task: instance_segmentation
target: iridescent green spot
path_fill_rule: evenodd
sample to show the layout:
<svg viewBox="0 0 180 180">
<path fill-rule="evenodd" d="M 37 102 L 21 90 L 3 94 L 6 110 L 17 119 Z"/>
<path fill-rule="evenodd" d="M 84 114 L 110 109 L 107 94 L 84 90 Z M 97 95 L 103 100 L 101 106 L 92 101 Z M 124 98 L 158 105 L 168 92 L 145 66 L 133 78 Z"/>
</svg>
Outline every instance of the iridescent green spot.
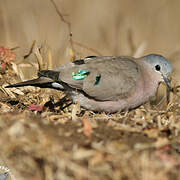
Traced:
<svg viewBox="0 0 180 180">
<path fill-rule="evenodd" d="M 89 74 L 90 72 L 86 70 L 78 70 L 78 72 L 77 73 L 73 72 L 72 75 L 73 79 L 78 80 L 86 78 Z"/>
<path fill-rule="evenodd" d="M 94 85 L 98 85 L 100 81 L 101 77 L 101 75 L 97 75 L 99 76 L 96 76 L 96 80 L 94 84 Z"/>
</svg>

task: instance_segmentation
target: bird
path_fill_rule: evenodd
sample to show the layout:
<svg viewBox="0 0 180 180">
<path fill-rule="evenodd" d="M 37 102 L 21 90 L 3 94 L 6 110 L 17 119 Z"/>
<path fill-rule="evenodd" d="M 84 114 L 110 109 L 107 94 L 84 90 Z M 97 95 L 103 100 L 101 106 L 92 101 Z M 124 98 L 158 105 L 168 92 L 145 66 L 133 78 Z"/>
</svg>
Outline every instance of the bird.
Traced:
<svg viewBox="0 0 180 180">
<path fill-rule="evenodd" d="M 88 110 L 91 110 L 97 112 L 104 112 L 111 113 L 120 112 L 124 110 L 129 110 L 134 109 L 145 103 L 153 96 L 154 96 L 160 83 L 165 82 L 168 88 L 171 88 L 169 76 L 172 71 L 172 65 L 168 59 L 158 54 L 151 54 L 138 58 L 127 56 L 89 56 L 85 58 L 75 60 L 66 64 L 61 65 L 53 70 L 40 70 L 38 73 L 38 78 L 14 84 L 6 86 L 6 88 L 29 86 L 33 86 L 43 88 L 50 88 L 63 91 L 67 94 L 74 103 L 80 103 L 80 106 Z"/>
</svg>

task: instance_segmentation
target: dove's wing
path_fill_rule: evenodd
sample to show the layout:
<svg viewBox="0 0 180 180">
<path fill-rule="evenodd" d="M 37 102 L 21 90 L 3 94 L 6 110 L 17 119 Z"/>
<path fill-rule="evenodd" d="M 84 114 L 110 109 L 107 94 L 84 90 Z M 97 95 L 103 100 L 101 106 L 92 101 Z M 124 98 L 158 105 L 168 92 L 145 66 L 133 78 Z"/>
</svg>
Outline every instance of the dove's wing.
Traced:
<svg viewBox="0 0 180 180">
<path fill-rule="evenodd" d="M 135 63 L 134 58 L 128 57 L 117 57 L 114 56 L 110 57 L 96 57 L 88 58 L 84 60 L 78 60 L 76 61 L 57 68 L 57 71 L 60 71 L 59 80 L 65 82 L 71 87 L 77 89 L 81 91 L 88 96 L 100 101 L 109 100 L 117 100 L 121 98 L 125 98 L 135 91 L 138 80 L 141 72 L 139 66 Z"/>
</svg>

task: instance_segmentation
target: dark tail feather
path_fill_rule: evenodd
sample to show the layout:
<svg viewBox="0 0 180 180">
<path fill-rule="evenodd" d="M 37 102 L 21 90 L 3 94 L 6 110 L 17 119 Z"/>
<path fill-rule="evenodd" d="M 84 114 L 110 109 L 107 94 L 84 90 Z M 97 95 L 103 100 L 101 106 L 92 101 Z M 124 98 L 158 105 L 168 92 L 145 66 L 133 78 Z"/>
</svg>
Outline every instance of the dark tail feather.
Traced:
<svg viewBox="0 0 180 180">
<path fill-rule="evenodd" d="M 50 85 L 53 81 L 51 79 L 47 78 L 40 78 L 42 77 L 35 79 L 22 82 L 6 86 L 5 88 L 21 87 L 26 86 L 33 86 L 38 87 L 45 88 L 49 86 L 50 86 Z"/>
</svg>

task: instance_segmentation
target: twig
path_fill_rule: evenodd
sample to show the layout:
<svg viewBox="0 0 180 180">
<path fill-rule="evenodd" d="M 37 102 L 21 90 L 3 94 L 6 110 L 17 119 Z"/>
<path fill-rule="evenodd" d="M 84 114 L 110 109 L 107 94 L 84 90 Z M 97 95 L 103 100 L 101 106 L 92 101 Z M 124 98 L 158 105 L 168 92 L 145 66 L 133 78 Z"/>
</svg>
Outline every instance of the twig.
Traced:
<svg viewBox="0 0 180 180">
<path fill-rule="evenodd" d="M 64 22 L 67 26 L 68 28 L 69 40 L 73 54 L 72 58 L 73 60 L 77 57 L 75 57 L 75 53 L 73 52 L 75 52 L 72 39 L 72 32 L 71 23 L 65 19 L 61 12 L 59 10 L 55 2 L 53 1 L 55 0 L 50 0 L 54 7 L 62 22 Z"/>
<path fill-rule="evenodd" d="M 44 66 L 43 59 L 40 52 L 38 46 L 37 48 L 36 42 L 33 47 L 32 51 L 35 55 L 37 59 L 38 65 L 38 70 L 42 70 Z"/>
<path fill-rule="evenodd" d="M 20 48 L 19 46 L 18 46 L 14 47 L 9 49 L 13 51 Z"/>
<path fill-rule="evenodd" d="M 136 48 L 135 44 L 133 40 L 133 33 L 132 29 L 129 28 L 128 31 L 128 40 L 130 48 L 130 51 L 132 55 L 135 54 L 136 50 Z"/>
<path fill-rule="evenodd" d="M 48 69 L 51 70 L 53 69 L 52 56 L 51 50 L 49 48 L 48 51 Z"/>
<path fill-rule="evenodd" d="M 81 43 L 74 41 L 73 42 L 74 44 L 78 46 L 82 47 L 89 50 L 90 51 L 100 56 L 102 56 L 102 54 L 96 50 L 85 45 Z"/>
<path fill-rule="evenodd" d="M 141 43 L 134 53 L 133 57 L 137 58 L 138 57 L 142 56 L 147 46 L 147 42 L 145 41 Z"/>
<path fill-rule="evenodd" d="M 36 41 L 34 40 L 27 55 L 24 56 L 24 59 L 28 58 L 32 53 L 35 45 L 36 43 Z"/>
<path fill-rule="evenodd" d="M 69 40 L 71 48 L 72 61 L 73 60 L 77 57 L 76 56 L 77 52 L 75 51 L 74 44 L 76 44 L 76 45 L 84 48 L 87 49 L 92 52 L 100 56 L 101 56 L 103 55 L 96 50 L 92 48 L 88 47 L 87 46 L 75 41 L 73 41 L 72 36 L 72 32 L 71 23 L 64 18 L 64 16 L 59 10 L 55 2 L 53 1 L 55 0 L 50 0 L 54 7 L 62 22 L 64 22 L 67 26 L 68 28 Z"/>
</svg>

